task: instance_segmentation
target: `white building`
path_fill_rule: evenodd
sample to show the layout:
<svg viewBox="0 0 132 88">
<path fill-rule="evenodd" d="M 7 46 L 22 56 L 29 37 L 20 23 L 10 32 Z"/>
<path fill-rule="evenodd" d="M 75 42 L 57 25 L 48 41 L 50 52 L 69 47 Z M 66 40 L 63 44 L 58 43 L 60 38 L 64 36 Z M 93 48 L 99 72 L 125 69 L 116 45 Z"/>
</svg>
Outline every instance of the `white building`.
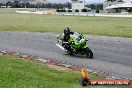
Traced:
<svg viewBox="0 0 132 88">
<path fill-rule="evenodd" d="M 132 12 L 132 3 L 123 3 L 119 4 L 114 4 L 109 6 L 103 9 L 106 9 L 107 11 L 114 10 L 115 10 L 115 13 L 128 12 Z"/>
<path fill-rule="evenodd" d="M 34 0 L 38 3 L 46 3 L 48 1 L 46 0 Z"/>
<path fill-rule="evenodd" d="M 103 9 L 105 13 L 116 13 L 116 9 L 106 9 L 107 7 L 118 4 L 122 4 L 124 2 L 104 2 L 103 5 Z"/>
<path fill-rule="evenodd" d="M 85 8 L 85 0 L 71 0 L 72 2 L 72 10 L 74 11 L 78 9 L 80 11 Z"/>
</svg>

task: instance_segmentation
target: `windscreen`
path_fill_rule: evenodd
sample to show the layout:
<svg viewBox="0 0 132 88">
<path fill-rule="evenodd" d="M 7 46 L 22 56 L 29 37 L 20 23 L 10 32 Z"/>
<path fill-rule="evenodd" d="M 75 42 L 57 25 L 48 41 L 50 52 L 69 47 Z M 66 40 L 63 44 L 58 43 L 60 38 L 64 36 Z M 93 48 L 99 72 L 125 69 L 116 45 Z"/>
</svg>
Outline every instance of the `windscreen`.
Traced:
<svg viewBox="0 0 132 88">
<path fill-rule="evenodd" d="M 82 37 L 79 33 L 76 32 L 73 34 L 69 36 L 77 40 L 78 41 L 79 41 L 83 38 Z"/>
</svg>

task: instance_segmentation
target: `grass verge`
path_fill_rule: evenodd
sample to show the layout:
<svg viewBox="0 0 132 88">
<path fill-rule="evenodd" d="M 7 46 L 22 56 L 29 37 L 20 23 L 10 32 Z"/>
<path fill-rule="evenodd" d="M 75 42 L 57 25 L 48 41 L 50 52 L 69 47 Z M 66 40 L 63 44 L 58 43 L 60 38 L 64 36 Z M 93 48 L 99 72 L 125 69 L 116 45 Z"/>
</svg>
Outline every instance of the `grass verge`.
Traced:
<svg viewBox="0 0 132 88">
<path fill-rule="evenodd" d="M 63 71 L 56 70 L 54 69 L 48 68 L 48 66 L 41 62 L 33 61 L 24 60 L 14 57 L 4 56 L 0 55 L 0 88 L 83 88 L 79 83 L 80 73 L 78 72 L 74 72 L 69 70 Z M 88 88 L 122 88 L 131 88 L 128 86 L 88 86 Z M 92 75 L 90 75 L 90 78 L 93 79 L 100 79 L 100 77 L 96 77 Z"/>
<path fill-rule="evenodd" d="M 83 33 L 94 35 L 100 35 L 111 36 L 128 37 L 132 37 L 132 27 L 131 22 L 132 24 L 132 20 L 131 18 L 127 18 L 103 17 L 91 17 L 73 16 L 67 16 L 49 15 L 43 15 L 25 14 L 18 14 L 14 11 L 18 9 L 8 9 L 2 8 L 4 9 L 0 9 L 0 27 L 0 31 L 21 31 L 38 32 L 62 32 L 64 27 L 67 26 L 71 27 L 74 30 L 72 31 L 77 31 Z M 22 10 L 21 8 L 20 10 Z"/>
</svg>

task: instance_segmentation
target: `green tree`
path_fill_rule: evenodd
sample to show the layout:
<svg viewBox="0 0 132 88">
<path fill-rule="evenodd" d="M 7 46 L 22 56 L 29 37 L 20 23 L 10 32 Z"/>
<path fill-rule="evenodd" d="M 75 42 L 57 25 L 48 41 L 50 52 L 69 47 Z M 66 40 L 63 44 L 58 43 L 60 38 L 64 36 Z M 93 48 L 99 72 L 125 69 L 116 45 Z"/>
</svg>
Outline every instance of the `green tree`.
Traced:
<svg viewBox="0 0 132 88">
<path fill-rule="evenodd" d="M 15 1 L 12 3 L 12 7 L 15 8 L 20 8 L 21 6 L 20 2 L 19 1 Z"/>
<path fill-rule="evenodd" d="M 103 10 L 103 4 L 97 4 L 96 7 L 96 9 L 101 10 Z"/>
<path fill-rule="evenodd" d="M 46 8 L 52 8 L 52 4 L 51 3 L 47 3 L 49 4 L 46 4 Z"/>
<path fill-rule="evenodd" d="M 90 4 L 85 6 L 87 6 L 87 7 L 92 9 L 96 9 L 96 8 L 95 4 Z"/>
<path fill-rule="evenodd" d="M 125 2 L 123 0 L 119 0 L 116 2 Z"/>
<path fill-rule="evenodd" d="M 65 3 L 64 4 L 65 8 L 67 8 L 71 9 L 71 3 L 67 2 Z"/>
<path fill-rule="evenodd" d="M 26 8 L 30 8 L 30 3 L 28 2 L 25 3 L 26 7 Z"/>
<path fill-rule="evenodd" d="M 0 3 L 0 7 L 4 4 Z"/>
<path fill-rule="evenodd" d="M 59 2 L 58 7 L 59 9 L 63 9 L 64 7 L 64 5 L 60 3 Z"/>
<path fill-rule="evenodd" d="M 114 2 L 118 0 L 116 0 L 106 0 L 106 2 Z"/>
<path fill-rule="evenodd" d="M 6 4 L 6 6 L 12 6 L 12 2 L 8 1 Z"/>
<path fill-rule="evenodd" d="M 106 0 L 106 2 L 125 2 L 122 0 Z"/>
</svg>

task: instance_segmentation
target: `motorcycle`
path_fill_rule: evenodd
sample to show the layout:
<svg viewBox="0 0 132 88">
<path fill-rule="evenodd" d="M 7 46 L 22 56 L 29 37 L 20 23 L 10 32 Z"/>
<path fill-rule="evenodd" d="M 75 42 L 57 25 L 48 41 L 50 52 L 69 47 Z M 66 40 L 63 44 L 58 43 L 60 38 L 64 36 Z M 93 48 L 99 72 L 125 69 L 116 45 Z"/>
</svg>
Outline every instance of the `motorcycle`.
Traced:
<svg viewBox="0 0 132 88">
<path fill-rule="evenodd" d="M 88 58 L 93 58 L 93 51 L 92 53 L 91 49 L 88 48 L 86 41 L 89 41 L 87 40 L 86 39 L 81 33 L 74 32 L 74 34 L 70 34 L 70 39 L 69 37 L 68 42 L 65 42 L 63 41 L 64 35 L 63 33 L 59 35 L 57 35 L 57 44 L 56 45 L 60 48 L 66 52 L 71 55 L 76 54 L 86 55 Z"/>
</svg>

